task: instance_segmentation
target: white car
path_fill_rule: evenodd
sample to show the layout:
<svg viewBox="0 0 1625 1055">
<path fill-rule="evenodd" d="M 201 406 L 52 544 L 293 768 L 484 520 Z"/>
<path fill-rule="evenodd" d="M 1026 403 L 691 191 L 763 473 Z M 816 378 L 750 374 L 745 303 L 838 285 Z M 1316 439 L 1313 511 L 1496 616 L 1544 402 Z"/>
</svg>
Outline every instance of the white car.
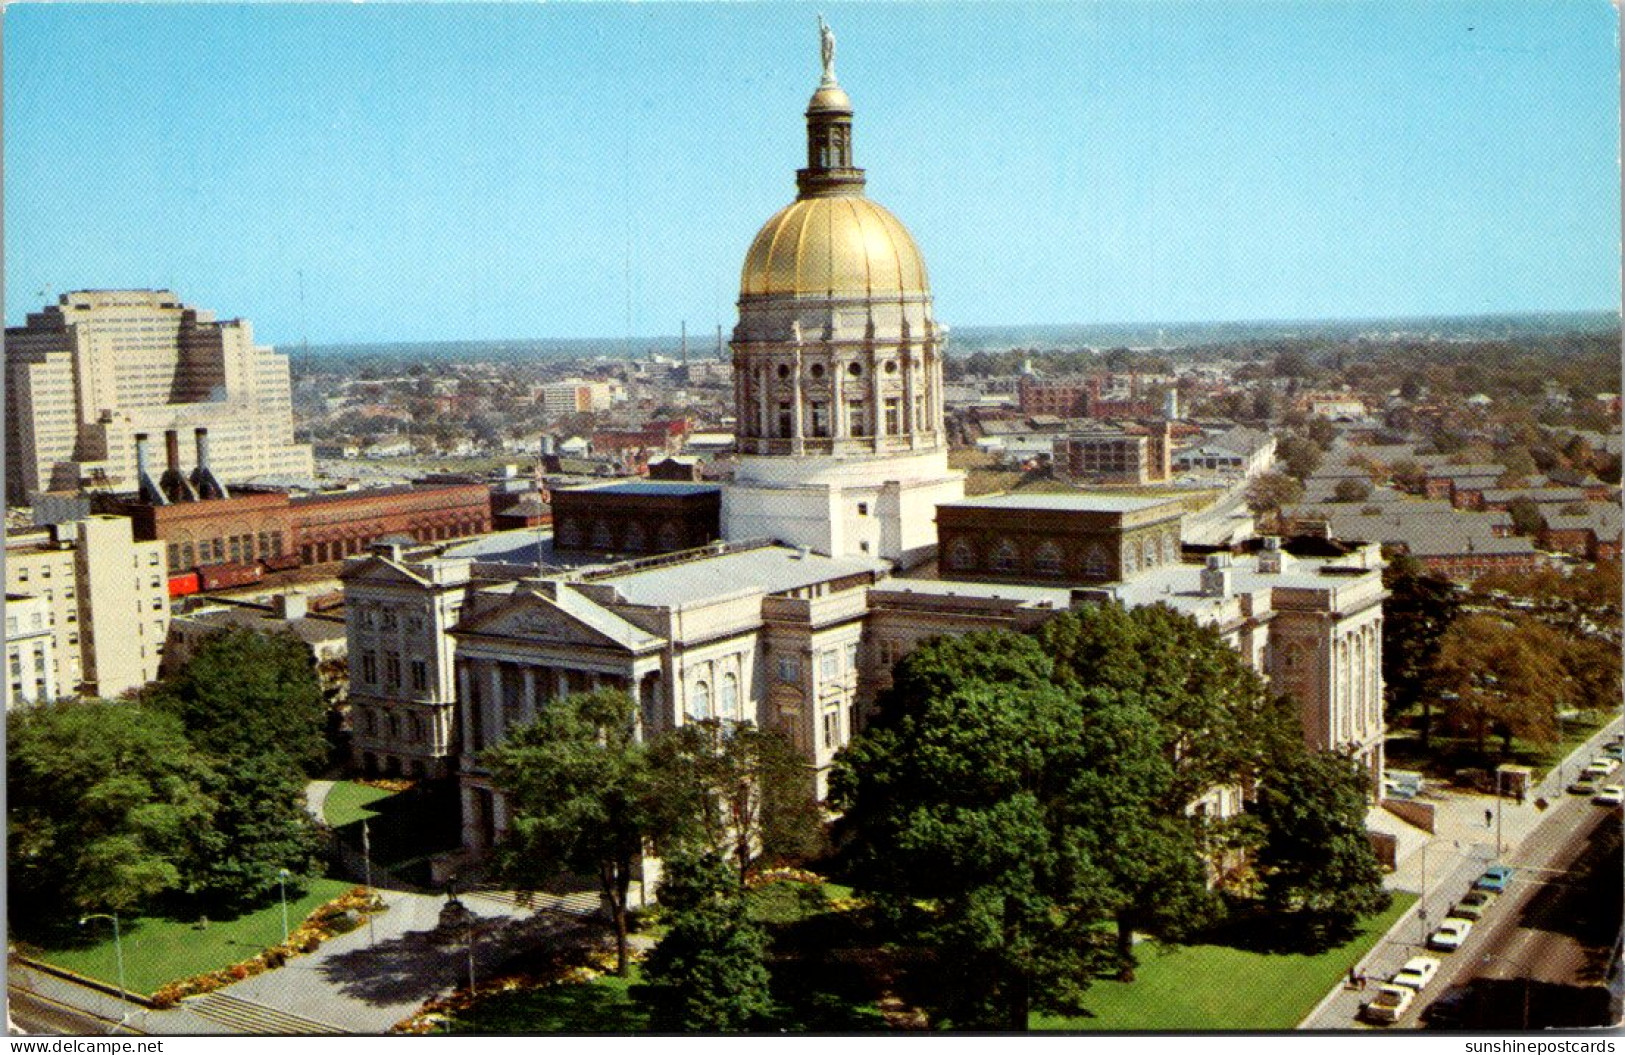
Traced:
<svg viewBox="0 0 1625 1055">
<path fill-rule="evenodd" d="M 1596 804 L 1618 806 L 1625 805 L 1625 785 L 1613 784 L 1602 787 L 1593 797 L 1592 801 Z"/>
<path fill-rule="evenodd" d="M 1444 951 L 1455 951 L 1464 943 L 1472 929 L 1472 923 L 1467 920 L 1453 917 L 1445 919 L 1428 940 L 1428 947 Z"/>
<path fill-rule="evenodd" d="M 1620 765 L 1619 761 L 1608 757 L 1604 756 L 1595 759 L 1586 768 L 1584 772 L 1588 774 L 1593 774 L 1599 777 L 1609 776 Z"/>
<path fill-rule="evenodd" d="M 1403 1015 L 1413 1002 L 1416 995 L 1415 990 L 1403 985 L 1388 983 L 1379 987 L 1376 997 L 1362 1007 L 1363 1014 L 1369 1021 L 1386 1024 L 1396 1022 Z"/>
<path fill-rule="evenodd" d="M 1391 979 L 1391 983 L 1419 991 L 1434 977 L 1442 964 L 1437 958 L 1422 956 L 1409 959 L 1397 974 Z"/>
</svg>

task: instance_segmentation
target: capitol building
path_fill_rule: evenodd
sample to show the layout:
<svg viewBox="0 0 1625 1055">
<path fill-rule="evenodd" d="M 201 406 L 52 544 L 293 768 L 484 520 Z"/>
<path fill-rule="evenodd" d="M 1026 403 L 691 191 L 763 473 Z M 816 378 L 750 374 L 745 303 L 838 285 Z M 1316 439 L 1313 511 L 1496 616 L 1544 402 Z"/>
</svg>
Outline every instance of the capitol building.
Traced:
<svg viewBox="0 0 1625 1055">
<path fill-rule="evenodd" d="M 565 552 L 525 531 L 461 544 L 377 544 L 345 565 L 353 761 L 366 773 L 455 780 L 461 792 L 465 855 L 481 856 L 508 827 L 508 807 L 480 762 L 480 753 L 563 695 L 606 686 L 631 694 L 645 735 L 711 717 L 783 732 L 802 754 L 819 795 L 834 756 L 866 722 L 900 658 L 929 638 L 989 629 L 1030 630 L 1080 604 L 1166 605 L 1212 627 L 1278 689 L 1297 701 L 1309 745 L 1348 751 L 1367 765 L 1377 795 L 1382 775 L 1381 559 L 1375 546 L 1319 540 L 1307 547 L 1269 539 L 1211 554 L 1181 544 L 1182 499 L 1061 494 L 965 497 L 963 476 L 949 468 L 942 399 L 945 328 L 935 316 L 925 261 L 905 225 L 864 194 L 864 172 L 854 164 L 854 108 L 835 76 L 833 38 L 825 29 L 822 74 L 806 110 L 807 160 L 796 174 L 796 199 L 761 226 L 745 254 L 733 337 L 738 469 L 720 493 L 720 541 L 628 562 L 608 553 Z M 623 519 L 649 520 L 660 484 L 599 488 L 593 508 Z M 1241 808 L 1238 789 L 1216 788 L 1197 807 L 1225 816 Z"/>
</svg>

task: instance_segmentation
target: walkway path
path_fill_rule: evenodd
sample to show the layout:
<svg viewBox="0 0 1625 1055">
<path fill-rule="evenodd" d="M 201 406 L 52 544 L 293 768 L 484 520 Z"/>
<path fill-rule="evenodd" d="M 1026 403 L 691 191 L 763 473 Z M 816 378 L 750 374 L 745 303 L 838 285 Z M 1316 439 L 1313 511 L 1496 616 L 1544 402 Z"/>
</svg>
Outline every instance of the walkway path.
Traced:
<svg viewBox="0 0 1625 1055">
<path fill-rule="evenodd" d="M 319 824 L 326 824 L 324 812 L 326 800 L 337 781 L 327 780 L 314 780 L 307 783 L 305 791 L 306 806 L 307 810 Z"/>
<path fill-rule="evenodd" d="M 1622 729 L 1622 719 L 1615 718 L 1577 747 L 1539 783 L 1521 806 L 1508 797 L 1448 792 L 1435 799 L 1435 833 L 1403 841 L 1411 848 L 1384 882 L 1388 888 L 1422 895 L 1416 904 L 1398 920 L 1357 966 L 1374 984 L 1397 972 L 1405 960 L 1420 953 L 1419 945 L 1489 863 L 1510 858 L 1527 837 L 1551 816 L 1536 805 L 1536 801 L 1562 802 L 1567 781 L 1600 752 L 1603 743 Z M 1372 993 L 1353 991 L 1341 985 L 1330 992 L 1298 1027 L 1304 1029 L 1348 1029 L 1360 1026 L 1355 1014 Z M 1390 831 L 1393 816 L 1383 811 L 1384 819 L 1373 818 L 1374 825 Z"/>
</svg>

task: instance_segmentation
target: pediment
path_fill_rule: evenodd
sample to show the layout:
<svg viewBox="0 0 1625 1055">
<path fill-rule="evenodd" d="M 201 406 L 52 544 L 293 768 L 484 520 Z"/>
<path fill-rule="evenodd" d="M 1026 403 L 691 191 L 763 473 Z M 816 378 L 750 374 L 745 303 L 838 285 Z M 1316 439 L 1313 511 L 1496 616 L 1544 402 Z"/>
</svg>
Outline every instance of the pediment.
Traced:
<svg viewBox="0 0 1625 1055">
<path fill-rule="evenodd" d="M 363 562 L 343 570 L 340 577 L 344 581 L 350 583 L 357 582 L 378 585 L 395 585 L 420 587 L 429 585 L 428 580 L 390 561 L 375 556 L 368 558 Z"/>
<path fill-rule="evenodd" d="M 633 651 L 628 642 L 620 640 L 593 627 L 546 598 L 527 593 L 521 594 L 490 610 L 462 621 L 451 632 L 460 637 L 493 637 L 558 646 L 605 648 Z"/>
</svg>

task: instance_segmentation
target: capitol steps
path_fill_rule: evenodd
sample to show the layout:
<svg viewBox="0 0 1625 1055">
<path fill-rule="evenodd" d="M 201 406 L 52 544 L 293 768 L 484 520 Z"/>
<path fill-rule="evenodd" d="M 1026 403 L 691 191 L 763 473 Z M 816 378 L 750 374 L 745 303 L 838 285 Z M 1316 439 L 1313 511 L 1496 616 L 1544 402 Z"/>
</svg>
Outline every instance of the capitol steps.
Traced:
<svg viewBox="0 0 1625 1055">
<path fill-rule="evenodd" d="M 338 1027 L 233 996 L 224 992 L 217 991 L 183 1001 L 185 1008 L 200 1017 L 225 1027 L 227 1032 L 262 1035 L 332 1035 L 346 1032 Z"/>
</svg>

